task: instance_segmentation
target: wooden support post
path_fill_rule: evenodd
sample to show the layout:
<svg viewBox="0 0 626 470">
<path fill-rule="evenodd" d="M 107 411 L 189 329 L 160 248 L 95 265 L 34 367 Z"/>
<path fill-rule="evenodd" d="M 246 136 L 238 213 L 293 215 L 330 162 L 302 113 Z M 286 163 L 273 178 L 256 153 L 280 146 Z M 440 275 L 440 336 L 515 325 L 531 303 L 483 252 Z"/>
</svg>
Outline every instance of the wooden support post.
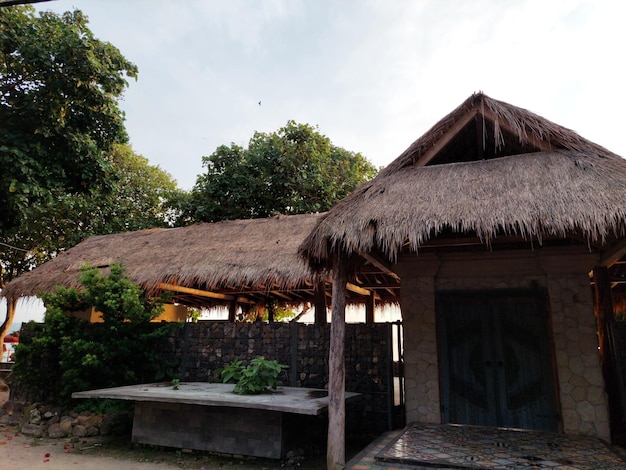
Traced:
<svg viewBox="0 0 626 470">
<path fill-rule="evenodd" d="M 258 322 L 262 321 L 263 311 L 265 307 L 265 304 L 261 302 L 257 302 L 254 306 L 254 322 Z"/>
<path fill-rule="evenodd" d="M 236 320 L 236 313 L 238 305 L 237 300 L 235 297 L 230 303 L 229 308 L 228 322 L 235 322 Z"/>
<path fill-rule="evenodd" d="M 271 299 L 267 301 L 268 319 L 269 324 L 274 322 L 275 309 L 275 305 L 274 303 Z"/>
<path fill-rule="evenodd" d="M 609 402 L 609 417 L 612 437 L 618 434 L 623 435 L 626 430 L 622 417 L 623 399 L 623 385 L 619 383 L 621 376 L 621 371 L 616 371 L 616 357 L 617 353 L 612 342 L 615 318 L 608 268 L 604 267 L 594 267 L 593 272 L 595 299 L 595 314 L 597 319 L 599 348 L 602 370 Z"/>
<path fill-rule="evenodd" d="M 335 256 L 333 268 L 331 328 L 329 360 L 329 397 L 328 418 L 329 422 L 327 448 L 327 470 L 342 470 L 345 465 L 345 361 L 344 357 L 345 343 L 345 318 L 347 271 L 347 258 L 344 254 L 340 253 Z"/>
<path fill-rule="evenodd" d="M 327 306 L 326 302 L 325 281 L 318 281 L 316 284 L 314 298 L 314 315 L 315 313 L 314 321 L 315 325 L 319 326 L 327 323 Z"/>
<path fill-rule="evenodd" d="M 371 291 L 366 303 L 366 324 L 371 324 L 375 323 L 375 292 Z"/>
<path fill-rule="evenodd" d="M 11 297 L 6 298 L 7 304 L 7 309 L 6 316 L 0 327 L 0 345 L 3 345 L 4 338 L 12 324 L 14 320 L 17 302 L 17 298 Z"/>
</svg>

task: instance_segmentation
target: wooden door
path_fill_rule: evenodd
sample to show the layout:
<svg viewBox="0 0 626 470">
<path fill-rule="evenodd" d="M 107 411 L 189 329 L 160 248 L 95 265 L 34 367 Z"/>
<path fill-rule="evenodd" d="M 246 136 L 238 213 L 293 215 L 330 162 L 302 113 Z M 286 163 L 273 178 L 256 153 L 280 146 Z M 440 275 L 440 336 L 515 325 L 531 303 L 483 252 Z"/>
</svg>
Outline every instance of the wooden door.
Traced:
<svg viewBox="0 0 626 470">
<path fill-rule="evenodd" d="M 438 294 L 437 301 L 438 335 L 441 381 L 443 421 L 449 423 L 467 424 L 557 431 L 558 426 L 551 345 L 545 295 L 535 290 L 524 291 L 487 291 Z"/>
</svg>

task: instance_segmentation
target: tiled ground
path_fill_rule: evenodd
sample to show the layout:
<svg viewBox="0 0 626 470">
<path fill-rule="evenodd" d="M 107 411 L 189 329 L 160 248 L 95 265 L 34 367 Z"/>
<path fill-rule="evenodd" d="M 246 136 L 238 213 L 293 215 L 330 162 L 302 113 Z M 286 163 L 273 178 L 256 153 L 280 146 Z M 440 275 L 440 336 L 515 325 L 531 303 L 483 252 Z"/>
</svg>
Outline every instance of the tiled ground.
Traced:
<svg viewBox="0 0 626 470">
<path fill-rule="evenodd" d="M 425 469 L 488 469 L 492 470 L 519 469 L 584 470 L 626 469 L 626 462 L 615 449 L 596 438 L 541 432 L 472 426 L 413 424 L 403 430 L 385 434 L 347 464 L 347 469 L 358 470 Z"/>
</svg>

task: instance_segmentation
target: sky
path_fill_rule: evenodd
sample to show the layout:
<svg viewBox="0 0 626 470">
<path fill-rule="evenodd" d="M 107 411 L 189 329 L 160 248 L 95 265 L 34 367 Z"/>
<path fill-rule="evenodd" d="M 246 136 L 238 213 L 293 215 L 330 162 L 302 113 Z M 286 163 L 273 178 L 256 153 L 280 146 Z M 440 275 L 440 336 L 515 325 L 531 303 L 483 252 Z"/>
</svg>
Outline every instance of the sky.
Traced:
<svg viewBox="0 0 626 470">
<path fill-rule="evenodd" d="M 473 93 L 481 91 L 491 97 L 524 108 L 568 128 L 622 156 L 626 156 L 625 117 L 626 102 L 625 69 L 626 30 L 623 26 L 626 2 L 618 0 L 236 0 L 57 0 L 33 5 L 38 10 L 66 11 L 80 8 L 89 18 L 94 36 L 115 46 L 140 69 L 137 81 L 131 80 L 120 104 L 126 115 L 126 127 L 134 150 L 172 175 L 182 189 L 191 189 L 202 170 L 202 157 L 212 154 L 219 145 L 247 145 L 254 132 L 274 132 L 291 120 L 314 125 L 336 145 L 362 154 L 378 167 L 387 165 L 420 136 Z"/>
<path fill-rule="evenodd" d="M 126 125 L 134 150 L 172 175 L 183 189 L 190 189 L 203 171 L 202 157 L 212 154 L 218 146 L 236 144 L 246 146 L 255 131 L 274 132 L 291 120 L 316 126 L 336 145 L 362 154 L 377 166 L 385 166 L 432 126 L 476 91 L 531 111 L 571 129 L 621 155 L 626 156 L 626 141 L 622 138 L 626 105 L 624 51 L 626 47 L 625 2 L 618 0 L 336 0 L 165 0 L 57 0 L 34 5 L 37 10 L 47 9 L 59 13 L 77 8 L 88 16 L 95 36 L 116 46 L 139 70 L 138 81 L 132 80 L 120 104 L 126 115 Z"/>
</svg>

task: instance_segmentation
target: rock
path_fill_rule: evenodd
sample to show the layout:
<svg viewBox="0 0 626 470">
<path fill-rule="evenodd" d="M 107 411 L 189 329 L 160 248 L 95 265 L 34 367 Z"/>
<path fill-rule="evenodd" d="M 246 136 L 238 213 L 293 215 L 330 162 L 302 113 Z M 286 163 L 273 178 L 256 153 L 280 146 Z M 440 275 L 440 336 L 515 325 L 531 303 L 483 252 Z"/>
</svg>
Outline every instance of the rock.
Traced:
<svg viewBox="0 0 626 470">
<path fill-rule="evenodd" d="M 86 431 L 86 435 L 87 437 L 91 437 L 98 436 L 100 433 L 99 429 L 96 427 L 91 426 L 93 427 L 88 427 Z"/>
<path fill-rule="evenodd" d="M 57 416 L 52 416 L 51 418 L 47 420 L 47 425 L 49 426 L 53 424 L 58 424 L 60 421 L 60 416 L 56 415 Z"/>
<path fill-rule="evenodd" d="M 0 418 L 0 424 L 4 424 L 12 426 L 16 426 L 20 424 L 21 422 L 21 415 L 17 414 L 12 414 L 14 415 L 5 415 Z"/>
<path fill-rule="evenodd" d="M 77 424 L 78 425 L 74 426 L 72 432 L 73 436 L 78 437 L 85 437 L 87 434 L 87 430 L 83 425 Z"/>
<path fill-rule="evenodd" d="M 36 424 L 28 423 L 30 424 L 25 424 L 21 429 L 21 433 L 25 435 L 37 438 L 42 437 L 44 433 L 43 429 L 40 425 Z"/>
<path fill-rule="evenodd" d="M 59 423 L 59 427 L 62 429 L 66 436 L 68 436 L 72 434 L 72 419 L 68 417 L 63 417 Z"/>
<path fill-rule="evenodd" d="M 39 410 L 40 409 L 34 408 L 29 411 L 29 423 L 32 424 L 40 424 L 42 420 L 41 414 Z"/>
<path fill-rule="evenodd" d="M 48 437 L 53 438 L 63 438 L 67 436 L 68 435 L 66 431 L 62 429 L 59 423 L 51 424 L 48 428 Z"/>
<path fill-rule="evenodd" d="M 24 404 L 19 402 L 11 401 L 9 401 L 4 404 L 2 408 L 4 412 L 5 413 L 10 415 L 13 414 L 20 414 L 23 412 L 24 408 Z"/>
<path fill-rule="evenodd" d="M 56 417 L 60 417 L 63 411 L 63 410 L 57 407 L 55 407 L 46 411 L 43 416 L 46 419 L 50 419 Z"/>
<path fill-rule="evenodd" d="M 30 414 L 31 411 L 36 408 L 37 404 L 33 404 L 28 406 L 23 409 L 22 417 L 20 421 L 20 427 L 25 426 L 23 425 L 29 424 Z"/>
<path fill-rule="evenodd" d="M 103 419 L 102 416 L 96 415 L 82 415 L 76 418 L 76 424 L 84 426 L 86 428 L 95 427 L 99 427 L 101 424 Z"/>
</svg>

